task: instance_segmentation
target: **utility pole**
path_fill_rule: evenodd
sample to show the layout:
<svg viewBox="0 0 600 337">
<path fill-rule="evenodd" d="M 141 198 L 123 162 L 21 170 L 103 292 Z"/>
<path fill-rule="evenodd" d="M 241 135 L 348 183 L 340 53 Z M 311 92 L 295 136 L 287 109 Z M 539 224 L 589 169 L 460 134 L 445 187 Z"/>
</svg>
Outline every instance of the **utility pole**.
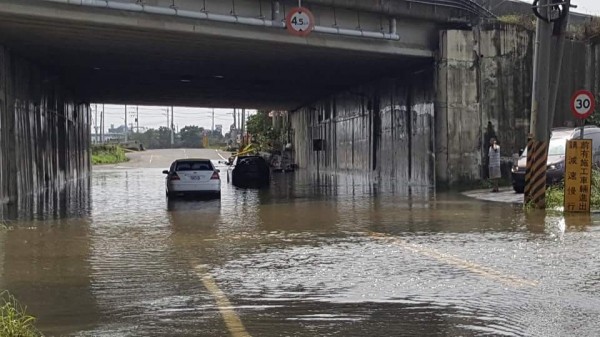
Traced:
<svg viewBox="0 0 600 337">
<path fill-rule="evenodd" d="M 524 200 L 526 204 L 530 203 L 536 208 L 545 210 L 546 204 L 545 200 L 546 184 L 547 156 L 551 129 L 553 125 L 554 112 L 558 91 L 558 83 L 561 70 L 564 47 L 564 33 L 567 23 L 570 4 L 570 0 L 567 0 L 557 4 L 555 0 L 535 0 L 533 4 L 533 10 L 537 18 L 534 54 L 533 79 L 530 127 L 530 133 L 527 146 L 527 165 Z M 556 48 L 552 49 L 554 43 Z"/>
<path fill-rule="evenodd" d="M 104 141 L 104 104 L 102 104 L 101 118 L 100 123 L 100 140 L 103 145 Z"/>
<path fill-rule="evenodd" d="M 237 122 L 236 115 L 237 113 L 235 107 L 233 110 L 233 124 L 235 129 L 237 129 Z"/>
<path fill-rule="evenodd" d="M 167 107 L 166 111 L 167 123 L 166 125 L 168 129 L 170 124 L 169 123 L 170 119 L 169 110 Z"/>
<path fill-rule="evenodd" d="M 171 147 L 175 146 L 174 145 L 174 108 L 175 107 L 171 106 L 171 123 L 170 127 L 171 131 L 171 137 L 170 141 L 171 143 Z"/>
<path fill-rule="evenodd" d="M 136 132 L 139 133 L 139 106 L 136 106 L 136 120 L 135 118 L 136 126 Z"/>
<path fill-rule="evenodd" d="M 125 105 L 124 112 L 125 112 L 124 121 L 124 128 L 125 134 L 124 139 L 126 143 L 128 140 L 128 129 L 127 116 L 128 112 L 127 109 L 127 105 Z"/>
<path fill-rule="evenodd" d="M 211 132 L 214 132 L 214 116 L 215 118 L 214 112 L 214 108 L 212 108 L 212 121 Z"/>
<path fill-rule="evenodd" d="M 245 121 L 246 123 L 245 114 L 245 110 L 243 107 L 241 114 L 242 114 L 241 121 L 241 130 L 242 142 L 244 145 L 248 145 L 246 144 L 245 129 Z"/>
<path fill-rule="evenodd" d="M 99 142 L 98 125 L 98 107 L 96 103 L 94 106 L 95 114 L 94 123 L 95 135 L 94 140 L 93 142 L 97 144 Z"/>
</svg>

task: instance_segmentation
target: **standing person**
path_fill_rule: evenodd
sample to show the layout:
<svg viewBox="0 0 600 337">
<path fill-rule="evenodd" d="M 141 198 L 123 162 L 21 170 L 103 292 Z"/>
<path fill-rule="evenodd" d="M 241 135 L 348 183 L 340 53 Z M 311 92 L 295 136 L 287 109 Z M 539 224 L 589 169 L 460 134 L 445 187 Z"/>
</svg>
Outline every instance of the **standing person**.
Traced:
<svg viewBox="0 0 600 337">
<path fill-rule="evenodd" d="M 492 192 L 499 192 L 498 184 L 501 177 L 500 160 L 500 147 L 497 143 L 497 139 L 492 137 L 490 140 L 490 146 L 488 151 L 489 165 L 489 178 L 492 182 L 493 188 Z"/>
</svg>

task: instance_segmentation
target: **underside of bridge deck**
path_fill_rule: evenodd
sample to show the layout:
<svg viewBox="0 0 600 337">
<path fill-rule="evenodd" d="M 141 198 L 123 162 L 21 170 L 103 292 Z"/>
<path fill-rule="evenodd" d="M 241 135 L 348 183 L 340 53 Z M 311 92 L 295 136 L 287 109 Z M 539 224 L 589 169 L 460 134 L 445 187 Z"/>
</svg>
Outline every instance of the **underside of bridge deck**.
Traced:
<svg viewBox="0 0 600 337">
<path fill-rule="evenodd" d="M 386 76 L 390 76 L 431 61 L 437 38 L 434 24 L 425 22 L 399 25 L 401 41 L 380 40 L 338 36 L 314 33 L 307 38 L 292 37 L 283 28 L 242 26 L 238 24 L 210 23 L 108 9 L 86 9 L 76 6 L 51 4 L 36 11 L 28 1 L 18 4 L 7 4 L 4 15 L 0 10 L 0 43 L 37 64 L 53 69 L 82 101 L 139 104 L 169 104 L 186 106 L 245 107 L 290 109 L 350 87 Z"/>
</svg>

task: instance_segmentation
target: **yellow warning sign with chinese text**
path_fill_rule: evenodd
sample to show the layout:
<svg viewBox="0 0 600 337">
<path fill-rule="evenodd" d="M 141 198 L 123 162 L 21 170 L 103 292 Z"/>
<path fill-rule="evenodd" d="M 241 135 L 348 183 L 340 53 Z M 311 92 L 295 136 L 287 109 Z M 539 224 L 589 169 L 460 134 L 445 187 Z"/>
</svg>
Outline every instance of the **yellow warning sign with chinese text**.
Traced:
<svg viewBox="0 0 600 337">
<path fill-rule="evenodd" d="M 565 184 L 564 195 L 564 208 L 566 212 L 590 212 L 592 165 L 592 140 L 584 139 L 579 140 L 569 140 L 566 145 L 565 172 L 564 180 Z"/>
</svg>

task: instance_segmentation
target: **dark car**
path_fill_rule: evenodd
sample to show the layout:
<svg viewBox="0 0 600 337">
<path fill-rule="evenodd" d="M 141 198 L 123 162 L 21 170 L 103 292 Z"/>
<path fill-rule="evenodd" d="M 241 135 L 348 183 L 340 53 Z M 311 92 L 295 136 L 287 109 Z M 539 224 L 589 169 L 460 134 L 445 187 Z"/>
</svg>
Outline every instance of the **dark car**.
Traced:
<svg viewBox="0 0 600 337">
<path fill-rule="evenodd" d="M 270 184 L 270 175 L 271 177 L 270 167 L 267 161 L 262 156 L 237 156 L 229 166 L 227 180 L 234 185 L 240 187 L 262 187 Z"/>
<path fill-rule="evenodd" d="M 565 160 L 566 144 L 567 140 L 580 138 L 581 132 L 580 128 L 559 128 L 552 130 L 548 151 L 546 180 L 548 185 L 551 185 L 560 182 L 564 179 L 565 165 Z M 518 193 L 523 193 L 525 186 L 525 178 L 527 159 L 527 151 L 526 148 L 519 158 L 517 164 L 512 167 L 512 181 L 513 189 Z M 592 139 L 592 149 L 593 163 L 596 165 L 600 164 L 600 128 L 596 126 L 586 126 L 584 130 L 584 139 Z"/>
</svg>

